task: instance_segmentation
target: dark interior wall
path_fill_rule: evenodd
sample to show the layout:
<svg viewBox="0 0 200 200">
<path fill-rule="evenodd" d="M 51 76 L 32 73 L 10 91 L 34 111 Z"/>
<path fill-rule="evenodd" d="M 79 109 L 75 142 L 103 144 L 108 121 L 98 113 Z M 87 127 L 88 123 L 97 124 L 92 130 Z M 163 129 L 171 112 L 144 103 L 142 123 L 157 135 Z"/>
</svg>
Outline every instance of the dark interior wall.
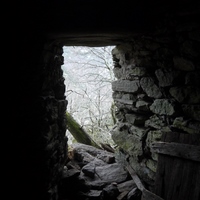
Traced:
<svg viewBox="0 0 200 200">
<path fill-rule="evenodd" d="M 7 111 L 5 134 L 7 138 L 9 149 L 8 155 L 9 183 L 9 192 L 6 193 L 8 199 L 12 197 L 24 199 L 49 199 L 56 200 L 56 183 L 59 178 L 60 171 L 66 159 L 65 150 L 66 146 L 65 129 L 65 119 L 64 114 L 66 107 L 62 74 L 60 67 L 63 61 L 62 54 L 62 45 L 88 45 L 93 46 L 116 45 L 133 40 L 135 36 L 154 32 L 167 16 L 168 20 L 167 25 L 170 21 L 171 16 L 176 16 L 183 21 L 187 21 L 191 17 L 198 22 L 199 8 L 198 4 L 190 1 L 177 1 L 178 3 L 168 1 L 149 3 L 149 1 L 141 1 L 113 2 L 109 5 L 107 1 L 92 1 L 88 0 L 82 1 L 59 1 L 29 2 L 22 4 L 17 3 L 11 5 L 8 13 L 10 17 L 7 22 L 9 33 L 9 51 L 11 52 L 6 69 L 9 84 L 5 86 L 6 88 L 6 99 Z"/>
<path fill-rule="evenodd" d="M 66 161 L 67 138 L 65 137 L 66 125 L 65 113 L 67 104 L 64 94 L 65 90 L 64 79 L 62 75 L 61 65 L 63 62 L 62 52 L 62 45 L 46 43 L 37 38 L 35 39 L 27 40 L 25 44 L 21 43 L 20 51 L 24 57 L 20 61 L 16 60 L 16 68 L 9 74 L 14 75 L 11 79 L 10 101 L 12 106 L 9 109 L 9 116 L 12 121 L 12 125 L 7 129 L 10 139 L 8 140 L 12 142 L 11 148 L 12 160 L 10 167 L 14 164 L 15 168 L 11 174 L 10 185 L 14 193 L 6 193 L 9 200 L 13 195 L 18 196 L 23 199 L 50 199 L 55 197 L 57 183 L 62 173 L 63 167 Z"/>
<path fill-rule="evenodd" d="M 157 0 L 151 1 L 143 0 L 139 1 L 137 0 L 117 1 L 109 0 L 111 1 L 97 0 L 94 1 L 90 0 L 57 0 L 59 1 L 53 0 L 52 1 L 45 0 L 41 1 L 32 1 L 25 3 L 14 3 L 10 8 L 8 14 L 11 17 L 7 19 L 11 26 L 7 28 L 10 30 L 11 38 L 23 37 L 28 36 L 26 33 L 31 32 L 28 34 L 38 33 L 41 37 L 42 35 L 50 40 L 60 39 L 67 44 L 73 45 L 81 43 L 81 39 L 85 39 L 88 37 L 97 39 L 87 43 L 87 44 L 94 45 L 103 45 L 104 39 L 108 39 L 106 43 L 115 44 L 130 38 L 130 36 L 154 31 L 156 27 L 160 25 L 162 19 L 163 19 L 167 16 L 175 15 L 187 18 L 187 16 L 194 15 L 198 15 L 199 11 L 199 2 L 186 0 L 176 0 L 178 1 L 167 0 L 161 1 Z M 78 40 L 73 40 L 78 37 Z"/>
</svg>

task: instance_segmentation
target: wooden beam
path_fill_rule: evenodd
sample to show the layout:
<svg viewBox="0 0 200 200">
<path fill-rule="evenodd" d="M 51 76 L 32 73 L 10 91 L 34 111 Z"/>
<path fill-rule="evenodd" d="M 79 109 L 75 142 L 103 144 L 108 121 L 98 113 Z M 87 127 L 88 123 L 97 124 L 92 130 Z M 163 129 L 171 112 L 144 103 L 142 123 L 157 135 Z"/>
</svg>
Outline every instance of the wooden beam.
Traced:
<svg viewBox="0 0 200 200">
<path fill-rule="evenodd" d="M 155 194 L 144 188 L 144 190 L 142 192 L 142 199 L 140 200 L 162 200 L 164 199 L 160 197 Z"/>
<path fill-rule="evenodd" d="M 157 153 L 162 154 L 179 157 L 182 158 L 191 160 L 195 161 L 200 162 L 200 146 L 194 145 L 192 145 L 180 143 L 169 142 L 171 143 L 165 142 L 155 142 L 157 143 L 152 143 L 151 150 L 152 148 L 152 151 Z"/>
<path fill-rule="evenodd" d="M 144 186 L 139 178 L 134 170 L 133 170 L 131 166 L 127 164 L 126 168 L 134 181 L 137 186 L 139 190 L 143 191 L 145 187 Z"/>
<path fill-rule="evenodd" d="M 126 168 L 130 174 L 132 178 L 137 186 L 140 191 L 141 189 L 142 195 L 142 200 L 163 200 L 162 198 L 153 193 L 146 189 L 140 179 L 137 175 L 133 168 L 127 163 L 126 164 Z"/>
<path fill-rule="evenodd" d="M 124 191 L 117 196 L 117 200 L 121 200 L 131 191 Z"/>
</svg>

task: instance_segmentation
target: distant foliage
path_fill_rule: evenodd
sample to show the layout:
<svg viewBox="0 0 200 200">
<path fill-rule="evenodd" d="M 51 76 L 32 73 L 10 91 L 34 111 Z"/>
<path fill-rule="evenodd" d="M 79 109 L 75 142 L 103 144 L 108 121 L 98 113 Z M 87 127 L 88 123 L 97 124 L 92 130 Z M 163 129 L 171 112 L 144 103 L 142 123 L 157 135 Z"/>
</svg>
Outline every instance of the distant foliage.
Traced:
<svg viewBox="0 0 200 200">
<path fill-rule="evenodd" d="M 80 47 L 64 47 L 63 49 L 64 63 L 62 67 L 65 80 L 66 90 L 65 94 L 68 101 L 68 105 L 67 110 L 73 117 L 87 132 L 95 142 L 100 143 L 108 143 L 114 145 L 110 134 L 110 130 L 113 126 L 115 122 L 112 111 L 113 105 L 111 82 L 115 80 L 113 72 L 113 62 L 111 52 L 114 46 L 98 47 Z M 73 143 L 74 141 L 73 137 L 67 132 L 69 142 Z"/>
</svg>

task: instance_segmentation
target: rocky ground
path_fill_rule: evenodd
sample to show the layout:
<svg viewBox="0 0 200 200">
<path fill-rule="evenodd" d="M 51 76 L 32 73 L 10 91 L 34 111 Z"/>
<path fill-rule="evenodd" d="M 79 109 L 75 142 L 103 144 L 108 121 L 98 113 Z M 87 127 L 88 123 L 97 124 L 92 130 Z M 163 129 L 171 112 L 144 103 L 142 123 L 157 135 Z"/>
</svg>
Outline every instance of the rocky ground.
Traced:
<svg viewBox="0 0 200 200">
<path fill-rule="evenodd" d="M 69 153 L 69 159 L 63 171 L 63 176 L 60 184 L 58 188 L 59 190 L 59 200 L 141 200 L 141 191 L 137 187 L 135 183 L 132 179 L 128 171 L 121 164 L 116 162 L 115 154 L 106 150 L 98 149 L 94 147 L 87 145 L 79 143 L 72 144 L 72 149 Z"/>
</svg>

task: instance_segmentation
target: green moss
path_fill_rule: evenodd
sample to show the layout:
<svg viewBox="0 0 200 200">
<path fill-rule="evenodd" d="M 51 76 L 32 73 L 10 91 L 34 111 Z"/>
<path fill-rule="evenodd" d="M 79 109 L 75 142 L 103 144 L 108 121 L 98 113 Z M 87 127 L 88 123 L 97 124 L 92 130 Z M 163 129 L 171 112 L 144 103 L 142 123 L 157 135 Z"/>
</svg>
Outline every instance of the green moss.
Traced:
<svg viewBox="0 0 200 200">
<path fill-rule="evenodd" d="M 68 131 L 71 133 L 76 140 L 77 142 L 93 146 L 99 148 L 100 148 L 92 139 L 88 134 L 81 126 L 70 114 L 71 113 L 66 112 L 67 126 Z"/>
</svg>

